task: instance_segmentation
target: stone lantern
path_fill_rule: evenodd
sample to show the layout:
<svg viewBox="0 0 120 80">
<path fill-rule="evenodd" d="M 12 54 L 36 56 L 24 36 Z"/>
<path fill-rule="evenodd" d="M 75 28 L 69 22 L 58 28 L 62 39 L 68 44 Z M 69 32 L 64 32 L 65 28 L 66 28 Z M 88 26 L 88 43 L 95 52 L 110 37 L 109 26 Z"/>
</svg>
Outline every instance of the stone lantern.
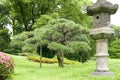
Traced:
<svg viewBox="0 0 120 80">
<path fill-rule="evenodd" d="M 91 16 L 93 16 L 93 26 L 94 26 L 90 33 L 91 38 L 92 38 L 96 40 L 96 56 L 95 54 L 96 58 L 96 68 L 95 72 L 92 73 L 92 75 L 105 76 L 110 76 L 115 74 L 111 72 L 110 73 L 108 66 L 108 55 L 109 57 L 108 50 L 108 42 L 109 38 L 113 37 L 114 33 L 114 31 L 111 27 L 110 22 L 110 16 L 116 12 L 118 8 L 118 5 L 117 4 L 113 5 L 113 4 L 105 0 L 97 0 L 97 2 L 91 6 L 88 6 L 87 9 L 87 14 Z"/>
</svg>

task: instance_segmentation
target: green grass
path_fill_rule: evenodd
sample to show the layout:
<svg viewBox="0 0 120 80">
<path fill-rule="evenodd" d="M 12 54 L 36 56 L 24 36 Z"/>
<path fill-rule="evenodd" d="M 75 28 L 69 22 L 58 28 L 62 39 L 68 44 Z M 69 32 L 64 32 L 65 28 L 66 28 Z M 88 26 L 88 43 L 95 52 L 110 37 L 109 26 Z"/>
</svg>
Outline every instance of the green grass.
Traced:
<svg viewBox="0 0 120 80">
<path fill-rule="evenodd" d="M 63 68 L 58 67 L 58 64 L 43 64 L 41 69 L 40 67 L 39 69 L 39 63 L 37 63 L 27 60 L 27 58 L 25 57 L 15 56 L 11 56 L 13 57 L 16 64 L 15 70 L 15 74 L 13 76 L 14 80 L 120 80 L 120 60 L 118 59 L 114 60 L 116 59 L 110 59 L 109 62 L 109 66 L 111 71 L 115 73 L 115 76 L 101 77 L 97 76 L 93 76 L 89 75 L 95 70 L 95 62 L 93 61 L 88 61 L 87 63 L 81 64 L 83 63 L 77 64 L 64 65 L 66 66 Z"/>
</svg>

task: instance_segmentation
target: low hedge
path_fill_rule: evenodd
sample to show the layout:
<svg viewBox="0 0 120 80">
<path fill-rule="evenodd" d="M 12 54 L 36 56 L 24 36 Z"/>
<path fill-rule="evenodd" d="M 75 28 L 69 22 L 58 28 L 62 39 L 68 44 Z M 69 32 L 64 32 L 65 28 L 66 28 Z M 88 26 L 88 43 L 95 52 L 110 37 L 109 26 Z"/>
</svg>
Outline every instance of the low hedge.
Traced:
<svg viewBox="0 0 120 80">
<path fill-rule="evenodd" d="M 48 64 L 58 63 L 58 62 L 57 58 L 47 58 L 43 57 L 42 59 L 42 63 L 50 63 Z M 28 59 L 33 61 L 36 62 L 40 62 L 40 56 L 39 55 L 31 54 L 33 55 L 28 55 L 27 57 Z M 65 57 L 64 59 L 64 64 L 76 64 L 80 62 L 78 62 L 66 59 Z"/>
</svg>

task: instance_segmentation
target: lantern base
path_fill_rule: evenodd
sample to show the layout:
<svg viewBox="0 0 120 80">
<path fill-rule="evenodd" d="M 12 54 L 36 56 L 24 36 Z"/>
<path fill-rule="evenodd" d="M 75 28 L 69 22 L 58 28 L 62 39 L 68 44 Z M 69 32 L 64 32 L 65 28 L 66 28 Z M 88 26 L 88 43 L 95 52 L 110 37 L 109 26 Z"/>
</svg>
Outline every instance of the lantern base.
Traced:
<svg viewBox="0 0 120 80">
<path fill-rule="evenodd" d="M 96 76 L 114 76 L 114 73 L 109 71 L 105 72 L 96 72 L 98 71 L 91 73 L 91 75 Z"/>
</svg>

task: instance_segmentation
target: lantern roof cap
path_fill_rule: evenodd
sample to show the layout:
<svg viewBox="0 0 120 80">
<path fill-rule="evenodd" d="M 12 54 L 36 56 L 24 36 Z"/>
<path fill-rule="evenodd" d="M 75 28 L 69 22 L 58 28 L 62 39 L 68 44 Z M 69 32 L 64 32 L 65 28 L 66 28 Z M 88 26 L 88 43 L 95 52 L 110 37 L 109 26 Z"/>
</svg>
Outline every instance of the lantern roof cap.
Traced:
<svg viewBox="0 0 120 80">
<path fill-rule="evenodd" d="M 91 6 L 88 6 L 87 9 L 87 14 L 93 16 L 94 14 L 103 13 L 107 13 L 112 14 L 116 13 L 116 12 L 118 9 L 118 4 L 113 5 L 113 4 L 105 0 L 97 0 L 97 2 Z"/>
</svg>

